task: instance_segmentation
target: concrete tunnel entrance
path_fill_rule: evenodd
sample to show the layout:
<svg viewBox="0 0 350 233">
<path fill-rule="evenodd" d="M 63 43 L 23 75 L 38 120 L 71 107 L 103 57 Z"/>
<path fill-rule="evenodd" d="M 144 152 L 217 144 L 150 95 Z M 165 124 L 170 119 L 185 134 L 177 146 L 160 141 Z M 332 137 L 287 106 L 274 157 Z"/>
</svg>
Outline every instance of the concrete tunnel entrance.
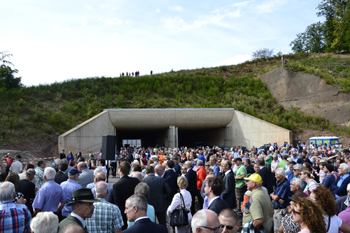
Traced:
<svg viewBox="0 0 350 233">
<path fill-rule="evenodd" d="M 201 145 L 204 146 L 214 146 L 212 145 L 223 146 L 225 143 L 225 138 L 220 136 L 225 135 L 226 128 L 202 129 L 193 129 L 173 127 L 158 129 L 124 129 L 120 130 L 116 129 L 116 145 L 118 149 L 123 146 L 123 141 L 128 140 L 141 140 L 141 147 L 149 147 L 160 146 L 171 147 L 175 144 L 175 147 L 185 146 L 189 147 L 194 148 Z"/>
</svg>

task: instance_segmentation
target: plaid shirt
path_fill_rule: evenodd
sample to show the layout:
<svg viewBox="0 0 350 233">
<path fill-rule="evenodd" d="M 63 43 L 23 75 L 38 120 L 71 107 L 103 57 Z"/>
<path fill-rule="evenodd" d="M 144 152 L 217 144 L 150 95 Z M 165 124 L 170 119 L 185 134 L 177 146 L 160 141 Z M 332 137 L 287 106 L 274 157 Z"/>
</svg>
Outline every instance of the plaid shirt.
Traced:
<svg viewBox="0 0 350 233">
<path fill-rule="evenodd" d="M 30 228 L 31 215 L 29 210 L 28 209 L 25 205 L 13 203 L 12 200 L 5 200 L 7 201 L 2 201 L 0 205 L 0 232 L 13 233 L 23 233 L 26 228 Z"/>
<path fill-rule="evenodd" d="M 97 198 L 101 200 L 101 202 L 95 202 L 94 205 L 95 207 L 94 212 L 91 218 L 87 218 L 85 221 L 86 225 L 87 228 L 89 233 L 106 233 L 115 232 L 117 229 L 122 228 L 123 224 L 124 225 L 121 213 L 118 207 L 118 206 L 115 205 L 108 202 L 103 198 Z"/>
<path fill-rule="evenodd" d="M 39 167 L 38 166 L 35 170 L 36 174 L 35 175 L 35 185 L 38 189 L 38 190 L 42 187 L 45 182 L 43 177 L 44 175 L 44 169 L 43 169 Z"/>
</svg>

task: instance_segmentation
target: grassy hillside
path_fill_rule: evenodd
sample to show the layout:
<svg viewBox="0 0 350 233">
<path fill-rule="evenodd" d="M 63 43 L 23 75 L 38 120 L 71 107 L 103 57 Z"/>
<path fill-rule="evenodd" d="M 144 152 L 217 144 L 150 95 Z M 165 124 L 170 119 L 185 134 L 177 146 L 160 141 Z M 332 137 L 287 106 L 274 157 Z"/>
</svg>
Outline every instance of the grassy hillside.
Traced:
<svg viewBox="0 0 350 233">
<path fill-rule="evenodd" d="M 329 131 L 334 134 L 350 136 L 350 130 L 346 127 L 337 126 L 320 117 L 316 117 L 305 114 L 293 107 L 287 111 L 278 104 L 259 77 L 264 74 L 281 66 L 281 59 L 276 57 L 269 59 L 259 60 L 248 62 L 238 65 L 203 69 L 185 70 L 150 76 L 111 78 L 106 77 L 71 80 L 60 83 L 23 88 L 0 93 L 0 148 L 15 149 L 34 151 L 41 154 L 56 153 L 57 149 L 57 136 L 97 114 L 107 108 L 235 108 L 246 113 L 299 133 L 306 129 L 323 130 Z M 307 54 L 285 56 L 289 61 L 287 67 L 293 70 L 311 71 L 323 75 L 317 67 L 307 66 L 312 61 L 318 61 L 323 62 L 324 57 L 314 58 Z M 350 86 L 344 81 L 342 88 L 347 91 Z M 337 84 L 338 79 L 330 83 Z M 343 80 L 348 80 L 346 75 Z M 339 60 L 343 58 L 334 58 Z M 324 74 L 325 78 L 329 77 Z"/>
</svg>

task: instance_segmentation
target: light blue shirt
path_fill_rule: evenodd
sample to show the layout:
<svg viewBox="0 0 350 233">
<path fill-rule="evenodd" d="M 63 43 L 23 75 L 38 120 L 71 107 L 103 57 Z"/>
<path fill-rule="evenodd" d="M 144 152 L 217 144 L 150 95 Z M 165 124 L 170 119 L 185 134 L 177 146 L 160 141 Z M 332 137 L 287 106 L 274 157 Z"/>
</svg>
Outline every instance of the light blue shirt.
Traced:
<svg viewBox="0 0 350 233">
<path fill-rule="evenodd" d="M 108 188 L 108 194 L 106 198 L 106 202 L 107 201 L 111 203 L 113 202 L 113 190 L 112 186 L 108 183 L 107 182 Z M 96 198 L 95 191 L 94 193 L 95 189 L 95 183 L 91 183 L 87 185 L 87 188 L 90 188 L 94 196 L 94 198 Z"/>
<path fill-rule="evenodd" d="M 219 175 L 220 169 L 218 165 L 216 163 L 212 168 L 215 176 L 218 176 Z"/>
<path fill-rule="evenodd" d="M 66 181 L 61 183 L 60 187 L 61 186 L 66 199 L 65 200 L 66 203 L 69 203 L 71 200 L 72 195 L 73 191 L 77 190 L 82 188 L 83 187 L 74 180 L 69 179 Z M 65 205 L 62 210 L 62 216 L 67 217 L 71 212 L 72 214 L 72 207 L 70 204 L 69 206 Z"/>
<path fill-rule="evenodd" d="M 210 200 L 208 196 L 205 196 L 203 204 L 203 209 L 208 209 Z"/>
<path fill-rule="evenodd" d="M 37 209 L 41 209 L 42 212 L 49 212 L 47 211 L 57 212 L 59 203 L 64 203 L 66 200 L 61 186 L 57 184 L 54 180 L 50 180 L 43 184 L 37 195 L 34 200 L 33 205 L 32 203 L 33 210 Z"/>
<path fill-rule="evenodd" d="M 340 176 L 340 178 L 337 184 L 337 187 L 340 187 L 345 179 L 350 176 L 349 175 L 348 173 L 343 176 Z M 336 198 L 342 197 L 336 194 L 335 195 Z"/>
<path fill-rule="evenodd" d="M 155 222 L 155 210 L 153 206 L 148 204 L 147 205 L 147 217 L 153 222 Z M 135 222 L 131 222 L 127 221 L 128 227 L 129 227 L 133 226 Z"/>
</svg>

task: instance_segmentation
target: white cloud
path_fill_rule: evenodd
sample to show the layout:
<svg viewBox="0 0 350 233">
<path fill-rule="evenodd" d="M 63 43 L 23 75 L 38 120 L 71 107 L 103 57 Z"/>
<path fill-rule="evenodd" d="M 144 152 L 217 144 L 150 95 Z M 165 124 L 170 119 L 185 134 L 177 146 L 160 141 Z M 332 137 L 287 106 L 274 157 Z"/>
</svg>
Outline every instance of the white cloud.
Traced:
<svg viewBox="0 0 350 233">
<path fill-rule="evenodd" d="M 268 0 L 258 5 L 254 8 L 255 12 L 259 14 L 264 13 L 271 13 L 278 9 L 279 7 L 284 5 L 288 1 L 284 0 Z"/>
<path fill-rule="evenodd" d="M 90 5 L 85 5 L 85 8 L 90 11 L 93 11 L 93 7 Z"/>
<path fill-rule="evenodd" d="M 251 55 L 247 54 L 239 54 L 232 57 L 230 57 L 222 61 L 218 62 L 215 64 L 213 65 L 215 66 L 232 65 L 239 64 L 251 59 Z"/>
<path fill-rule="evenodd" d="M 236 3 L 230 6 L 234 7 L 240 7 L 248 5 L 248 3 L 253 2 L 251 1 L 246 1 L 242 2 Z"/>
<path fill-rule="evenodd" d="M 108 4 L 104 4 L 100 6 L 100 8 L 104 9 L 108 8 L 110 8 L 112 7 Z"/>
<path fill-rule="evenodd" d="M 160 13 L 161 11 L 158 7 L 155 11 L 156 13 Z"/>
<path fill-rule="evenodd" d="M 54 24 L 51 26 L 54 31 L 71 31 L 71 28 L 69 27 L 65 27 L 60 24 Z"/>
<path fill-rule="evenodd" d="M 184 11 L 183 7 L 179 6 L 169 6 L 168 9 L 174 11 L 180 12 Z"/>
<path fill-rule="evenodd" d="M 114 18 L 110 19 L 105 19 L 105 23 L 108 25 L 119 25 L 123 23 L 123 21 L 117 18 Z"/>
</svg>

